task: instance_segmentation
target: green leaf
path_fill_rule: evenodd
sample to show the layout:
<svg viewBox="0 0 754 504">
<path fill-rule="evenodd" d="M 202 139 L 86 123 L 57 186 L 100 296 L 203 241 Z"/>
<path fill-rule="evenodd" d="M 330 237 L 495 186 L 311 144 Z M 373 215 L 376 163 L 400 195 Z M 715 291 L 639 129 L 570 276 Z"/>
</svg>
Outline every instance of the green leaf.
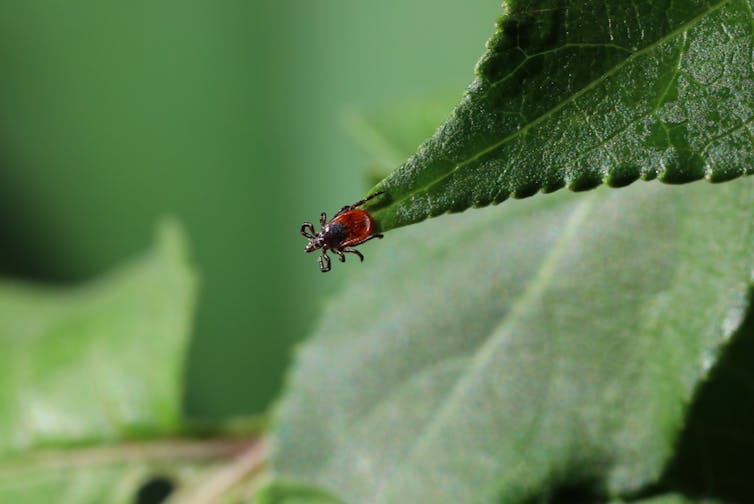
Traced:
<svg viewBox="0 0 754 504">
<path fill-rule="evenodd" d="M 751 364 L 754 360 L 754 307 L 750 302 L 749 311 L 735 339 L 717 364 L 710 378 L 701 389 L 690 407 L 683 433 L 677 444 L 675 458 L 663 478 L 662 486 L 669 488 L 681 489 L 687 495 L 705 496 L 714 495 L 728 502 L 754 502 L 754 482 L 752 478 L 751 450 L 754 445 L 754 371 Z M 751 295 L 754 300 L 754 290 Z"/>
<path fill-rule="evenodd" d="M 624 186 L 640 178 L 679 183 L 703 179 L 720 182 L 754 172 L 754 69 L 752 65 L 753 9 L 751 0 L 671 0 L 647 2 L 544 0 L 536 1 L 510 0 L 464 99 L 440 129 L 410 159 L 371 191 L 386 190 L 386 195 L 367 205 L 383 232 L 445 213 L 500 203 L 510 197 L 520 198 L 565 187 L 580 191 L 600 185 Z"/>
<path fill-rule="evenodd" d="M 674 494 L 669 494 L 650 498 L 627 502 L 617 501 L 610 504 L 718 504 L 718 501 L 707 499 L 690 499 L 680 495 Z"/>
<path fill-rule="evenodd" d="M 129 437 L 155 436 L 177 432 L 183 391 L 184 366 L 194 302 L 194 276 L 187 265 L 182 234 L 173 224 L 162 228 L 157 247 L 139 260 L 101 279 L 78 288 L 63 289 L 3 282 L 0 288 L 0 406 L 0 456 L 27 451 L 36 447 L 102 442 Z"/>
<path fill-rule="evenodd" d="M 248 448 L 251 442 L 239 438 L 189 439 L 178 435 L 186 429 L 181 409 L 184 386 L 184 366 L 195 299 L 195 278 L 187 261 L 183 234 L 174 224 L 166 223 L 161 229 L 156 247 L 141 258 L 102 278 L 79 287 L 57 288 L 3 281 L 0 285 L 0 408 L 0 502 L 133 502 L 140 487 L 146 492 L 169 491 L 191 477 L 210 474 L 210 470 Z"/>
<path fill-rule="evenodd" d="M 80 447 L 55 450 L 40 450 L 0 462 L 0 502 L 32 504 L 36 503 L 67 502 L 79 504 L 159 502 L 169 494 L 176 497 L 171 503 L 193 502 L 186 496 L 207 495 L 219 499 L 230 494 L 236 481 L 226 483 L 222 477 L 235 469 L 234 460 L 258 452 L 255 442 L 244 439 L 212 439 L 202 440 L 181 438 L 150 441 L 110 443 L 91 447 Z M 257 470 L 261 460 L 255 459 Z M 182 488 L 187 490 L 173 493 Z"/>
<path fill-rule="evenodd" d="M 330 495 L 317 488 L 289 481 L 272 481 L 258 491 L 255 498 L 254 504 L 342 504 L 342 501 L 334 498 Z"/>
<path fill-rule="evenodd" d="M 418 144 L 422 142 L 447 117 L 447 112 L 458 100 L 458 93 L 446 92 L 407 101 L 388 108 L 371 110 L 367 113 L 359 108 L 348 109 L 344 116 L 344 125 L 355 141 L 370 155 L 373 163 L 388 170 L 386 174 L 413 152 Z"/>
<path fill-rule="evenodd" d="M 346 128 L 353 138 L 371 157 L 371 163 L 367 168 L 367 179 L 370 185 L 375 185 L 392 172 L 394 168 L 410 155 L 421 142 L 430 135 L 445 118 L 448 112 L 458 100 L 458 93 L 445 93 L 408 101 L 386 109 L 370 111 L 367 115 L 361 109 L 349 109 L 344 116 Z"/>
<path fill-rule="evenodd" d="M 754 177 L 718 185 L 635 185 L 617 192 L 604 189 L 581 195 L 569 193 L 536 198 L 505 207 L 440 219 L 395 233 L 369 256 L 369 268 L 359 268 L 346 290 L 329 305 L 313 339 L 299 352 L 286 395 L 276 413 L 274 474 L 321 487 L 346 502 L 527 502 L 581 481 L 603 498 L 629 496 L 657 481 L 670 458 L 693 396 L 741 324 L 749 303 L 748 294 L 754 263 Z"/>
</svg>

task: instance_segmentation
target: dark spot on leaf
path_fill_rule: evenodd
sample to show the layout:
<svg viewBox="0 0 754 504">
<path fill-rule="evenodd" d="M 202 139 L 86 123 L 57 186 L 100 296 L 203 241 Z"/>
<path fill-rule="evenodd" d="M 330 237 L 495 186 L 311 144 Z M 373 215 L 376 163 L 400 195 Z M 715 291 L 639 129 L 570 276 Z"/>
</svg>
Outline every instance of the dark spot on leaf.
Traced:
<svg viewBox="0 0 754 504">
<path fill-rule="evenodd" d="M 672 103 L 678 100 L 679 94 L 677 77 L 675 77 L 672 82 L 667 89 L 660 105 L 667 103 Z"/>
<path fill-rule="evenodd" d="M 729 165 L 718 165 L 715 170 L 710 173 L 708 179 L 710 182 L 717 183 L 733 180 L 745 174 L 746 173 L 737 166 L 731 164 Z"/>
<path fill-rule="evenodd" d="M 494 38 L 490 46 L 490 53 L 484 58 L 479 67 L 479 74 L 489 81 L 496 82 L 509 73 L 510 69 L 522 62 L 524 57 L 523 48 L 530 53 L 539 53 L 556 46 L 562 42 L 559 29 L 561 25 L 562 9 L 552 9 L 521 11 L 513 13 L 501 21 L 499 27 L 503 35 Z M 541 65 L 541 58 L 534 58 L 528 61 L 527 66 L 534 64 Z M 529 73 L 537 73 L 530 69 Z M 515 84 L 512 88 L 516 89 Z"/>
<path fill-rule="evenodd" d="M 597 504 L 605 501 L 604 497 L 601 497 L 594 494 L 591 485 L 568 485 L 558 488 L 549 500 L 549 504 Z"/>
<path fill-rule="evenodd" d="M 155 476 L 142 484 L 138 490 L 134 500 L 135 504 L 158 504 L 166 501 L 168 497 L 172 494 L 175 489 L 175 484 L 168 478 L 164 476 Z"/>
<path fill-rule="evenodd" d="M 623 187 L 632 183 L 638 179 L 640 174 L 639 167 L 628 163 L 623 163 L 611 169 L 606 180 L 607 184 L 613 187 Z"/>
<path fill-rule="evenodd" d="M 510 72 L 511 64 L 520 64 L 524 59 L 524 55 L 518 50 L 514 48 L 501 48 L 495 48 L 491 56 L 483 59 L 480 63 L 478 70 L 479 74 L 488 81 L 493 83 L 499 81 Z"/>
<path fill-rule="evenodd" d="M 688 128 L 686 123 L 670 125 L 666 124 L 668 138 L 673 149 L 674 156 L 666 161 L 665 169 L 660 177 L 663 182 L 670 183 L 683 183 L 702 178 L 704 175 L 704 160 L 691 146 L 688 139 Z"/>
<path fill-rule="evenodd" d="M 510 197 L 510 193 L 506 191 L 501 189 L 502 190 L 498 190 L 498 191 L 493 199 L 493 204 L 497 204 L 501 203 L 506 200 Z"/>
<path fill-rule="evenodd" d="M 568 185 L 569 189 L 576 191 L 583 191 L 595 188 L 603 183 L 601 173 L 589 171 L 582 171 Z"/>
<path fill-rule="evenodd" d="M 658 175 L 657 171 L 653 170 L 647 170 L 642 173 L 640 178 L 645 181 L 650 181 L 656 179 Z"/>
<path fill-rule="evenodd" d="M 722 118 L 720 113 L 718 109 L 712 109 L 707 112 L 706 117 L 709 123 L 715 124 L 719 122 Z"/>
<path fill-rule="evenodd" d="M 644 140 L 644 144 L 648 147 L 665 150 L 671 146 L 667 128 L 665 123 L 659 121 L 652 124 L 649 129 L 649 135 Z"/>
<path fill-rule="evenodd" d="M 551 489 L 545 494 L 535 495 L 523 501 L 526 504 L 601 504 L 607 501 L 606 497 L 599 490 L 595 482 L 590 480 L 578 480 L 572 483 L 559 485 Z"/>
<path fill-rule="evenodd" d="M 551 193 L 563 188 L 565 186 L 565 182 L 561 177 L 557 177 L 546 180 L 541 190 L 545 193 Z"/>
<path fill-rule="evenodd" d="M 511 193 L 512 197 L 519 199 L 529 197 L 537 193 L 540 189 L 540 185 L 535 181 L 533 181 L 526 184 L 527 185 L 522 185 L 514 189 L 515 190 Z"/>
</svg>

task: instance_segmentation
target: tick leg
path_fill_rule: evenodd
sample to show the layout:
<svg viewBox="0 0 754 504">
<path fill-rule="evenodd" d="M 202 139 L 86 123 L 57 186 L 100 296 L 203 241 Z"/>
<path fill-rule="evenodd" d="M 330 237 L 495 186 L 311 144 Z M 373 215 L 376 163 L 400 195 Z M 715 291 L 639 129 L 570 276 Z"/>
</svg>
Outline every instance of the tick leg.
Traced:
<svg viewBox="0 0 754 504">
<path fill-rule="evenodd" d="M 366 198 L 359 201 L 351 205 L 345 206 L 341 208 L 334 217 L 336 217 L 342 214 L 347 211 L 351 210 L 358 207 L 375 198 L 385 193 L 383 190 L 379 192 L 375 193 Z"/>
<path fill-rule="evenodd" d="M 375 238 L 377 238 L 382 239 L 384 235 L 380 234 L 374 234 L 376 235 L 371 235 L 363 240 L 353 243 L 349 243 L 349 247 L 350 245 L 351 247 L 360 245 L 366 242 Z"/>
<path fill-rule="evenodd" d="M 385 191 L 379 191 L 369 196 L 361 202 L 361 204 L 365 203 L 383 194 L 385 194 Z"/>
<path fill-rule="evenodd" d="M 335 214 L 333 218 L 335 218 L 348 211 L 354 208 L 354 206 L 350 205 L 342 207 L 336 214 Z"/>
<path fill-rule="evenodd" d="M 319 264 L 321 272 L 326 272 L 330 271 L 331 267 L 331 261 L 329 257 L 324 250 L 323 252 L 319 259 Z"/>
<path fill-rule="evenodd" d="M 352 249 L 344 249 L 343 252 L 347 253 L 351 253 L 357 255 L 363 263 L 364 257 L 358 250 Z"/>
<path fill-rule="evenodd" d="M 312 223 L 307 221 L 302 224 L 301 229 L 301 234 L 305 237 L 310 239 L 314 238 L 316 233 L 315 231 Z"/>
<path fill-rule="evenodd" d="M 324 212 L 322 212 L 320 218 L 320 223 L 323 228 L 326 225 L 327 221 L 327 214 Z"/>
<path fill-rule="evenodd" d="M 339 256 L 339 260 L 342 262 L 345 262 L 345 257 L 343 251 L 333 248 L 332 251 L 333 252 Z"/>
</svg>

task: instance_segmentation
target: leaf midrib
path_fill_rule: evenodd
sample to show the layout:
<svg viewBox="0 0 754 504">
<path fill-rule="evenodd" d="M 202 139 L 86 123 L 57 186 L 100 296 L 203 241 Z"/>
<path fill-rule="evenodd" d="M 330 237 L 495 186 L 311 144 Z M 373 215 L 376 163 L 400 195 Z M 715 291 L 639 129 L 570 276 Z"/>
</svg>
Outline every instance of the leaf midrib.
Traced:
<svg viewBox="0 0 754 504">
<path fill-rule="evenodd" d="M 260 441 L 256 439 L 230 437 L 204 440 L 185 438 L 166 439 L 151 441 L 134 441 L 113 445 L 51 449 L 44 449 L 5 458 L 0 463 L 0 480 L 18 477 L 22 474 L 44 470 L 71 469 L 109 464 L 165 460 L 179 460 L 184 461 L 188 459 L 196 461 L 218 459 L 229 459 Z"/>
</svg>

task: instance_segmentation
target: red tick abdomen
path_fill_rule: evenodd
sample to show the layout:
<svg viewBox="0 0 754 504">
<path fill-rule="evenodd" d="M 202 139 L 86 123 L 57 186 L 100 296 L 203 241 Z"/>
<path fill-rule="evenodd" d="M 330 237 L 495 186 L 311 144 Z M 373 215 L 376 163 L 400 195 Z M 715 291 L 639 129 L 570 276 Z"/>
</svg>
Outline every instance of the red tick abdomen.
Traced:
<svg viewBox="0 0 754 504">
<path fill-rule="evenodd" d="M 333 219 L 332 223 L 340 223 L 346 229 L 346 235 L 340 245 L 341 247 L 345 247 L 361 241 L 370 236 L 373 226 L 373 222 L 367 211 L 356 209 L 348 211 Z"/>
</svg>

